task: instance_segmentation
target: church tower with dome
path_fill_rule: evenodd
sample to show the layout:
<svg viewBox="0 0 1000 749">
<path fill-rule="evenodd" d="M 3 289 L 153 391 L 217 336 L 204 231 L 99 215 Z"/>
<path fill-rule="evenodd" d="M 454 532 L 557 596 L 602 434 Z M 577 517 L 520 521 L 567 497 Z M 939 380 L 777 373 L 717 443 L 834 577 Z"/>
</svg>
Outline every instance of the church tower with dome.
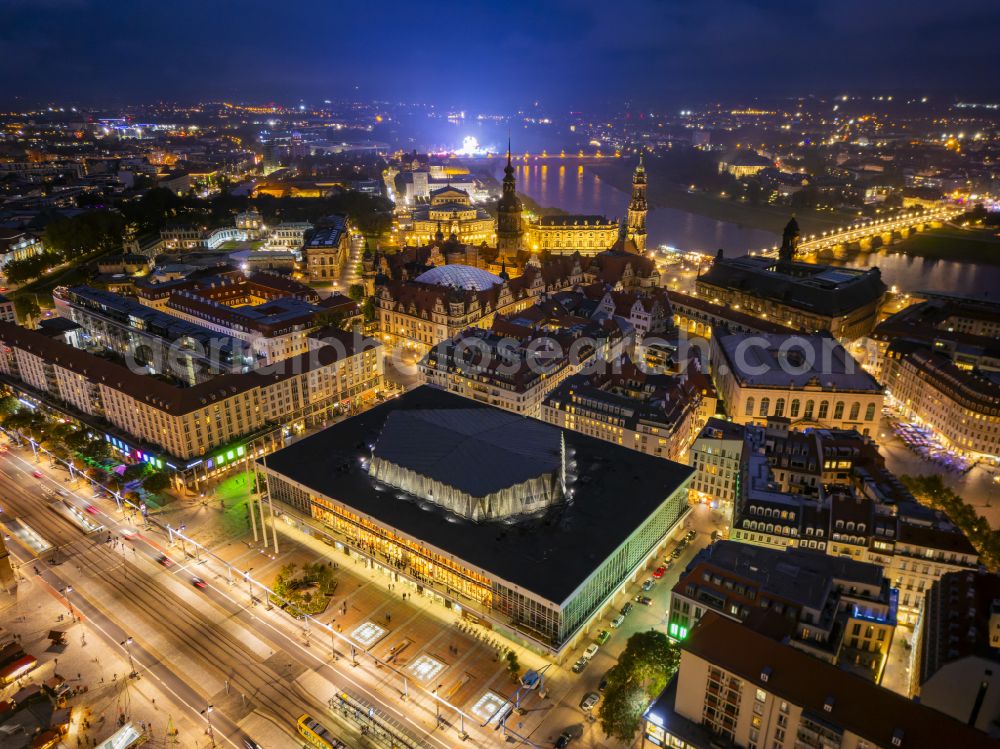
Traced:
<svg viewBox="0 0 1000 749">
<path fill-rule="evenodd" d="M 508 147 L 507 159 L 502 186 L 502 195 L 498 204 L 497 233 L 497 248 L 500 254 L 506 256 L 512 256 L 522 249 L 524 236 L 522 217 L 523 206 L 516 194 L 515 170 L 512 165 L 510 141 Z"/>
</svg>

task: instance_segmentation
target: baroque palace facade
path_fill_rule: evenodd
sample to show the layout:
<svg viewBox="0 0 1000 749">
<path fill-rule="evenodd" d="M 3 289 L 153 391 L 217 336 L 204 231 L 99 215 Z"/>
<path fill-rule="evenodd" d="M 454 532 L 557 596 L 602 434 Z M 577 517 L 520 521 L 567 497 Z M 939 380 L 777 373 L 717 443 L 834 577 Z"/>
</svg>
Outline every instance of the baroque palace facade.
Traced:
<svg viewBox="0 0 1000 749">
<path fill-rule="evenodd" d="M 503 184 L 503 192 L 498 207 L 497 232 L 497 248 L 503 256 L 512 257 L 522 250 L 533 252 L 545 251 L 554 254 L 567 254 L 596 255 L 611 248 L 616 242 L 622 229 L 626 232 L 629 249 L 639 255 L 646 250 L 646 220 L 648 209 L 646 198 L 647 177 L 641 158 L 633 174 L 631 198 L 628 205 L 627 219 L 621 225 L 617 220 L 598 215 L 560 215 L 544 216 L 529 220 L 524 220 L 522 202 L 516 197 L 516 182 L 509 149 Z"/>
</svg>

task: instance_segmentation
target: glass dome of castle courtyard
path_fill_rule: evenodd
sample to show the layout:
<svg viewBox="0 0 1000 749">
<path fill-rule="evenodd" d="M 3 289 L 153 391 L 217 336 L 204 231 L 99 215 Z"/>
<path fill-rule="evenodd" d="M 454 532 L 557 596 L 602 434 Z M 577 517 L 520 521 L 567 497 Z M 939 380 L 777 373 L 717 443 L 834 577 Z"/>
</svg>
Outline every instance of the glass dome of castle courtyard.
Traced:
<svg viewBox="0 0 1000 749">
<path fill-rule="evenodd" d="M 482 269 L 462 264 L 446 264 L 429 269 L 415 278 L 417 282 L 457 288 L 465 290 L 485 291 L 504 282 L 500 277 Z"/>
</svg>

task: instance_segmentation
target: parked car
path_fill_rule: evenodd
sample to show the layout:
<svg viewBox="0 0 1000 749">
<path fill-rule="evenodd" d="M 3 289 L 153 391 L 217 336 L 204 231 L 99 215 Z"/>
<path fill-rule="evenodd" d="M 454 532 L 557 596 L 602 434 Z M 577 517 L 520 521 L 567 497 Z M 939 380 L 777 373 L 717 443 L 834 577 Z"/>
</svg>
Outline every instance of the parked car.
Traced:
<svg viewBox="0 0 1000 749">
<path fill-rule="evenodd" d="M 596 642 L 601 645 L 605 644 L 610 638 L 611 634 L 609 630 L 601 630 L 596 638 Z"/>
<path fill-rule="evenodd" d="M 657 567 L 653 574 L 654 579 L 661 579 L 666 571 L 666 566 L 660 565 L 662 566 Z"/>
<path fill-rule="evenodd" d="M 656 581 L 652 579 L 648 579 L 643 583 L 642 588 L 643 591 L 646 592 L 650 591 L 655 585 Z"/>
<path fill-rule="evenodd" d="M 588 659 L 581 657 L 573 665 L 571 670 L 575 673 L 580 673 L 586 668 L 589 663 Z"/>
<path fill-rule="evenodd" d="M 682 549 L 680 547 L 676 547 L 671 553 L 671 558 L 675 559 L 679 557 L 682 553 Z"/>
<path fill-rule="evenodd" d="M 600 695 L 596 692 L 590 692 L 585 695 L 580 704 L 581 709 L 588 712 L 600 701 Z"/>
<path fill-rule="evenodd" d="M 696 531 L 692 529 L 693 530 L 689 530 L 685 537 L 685 539 L 689 542 L 695 539 L 697 535 Z"/>
<path fill-rule="evenodd" d="M 573 741 L 573 734 L 567 730 L 562 732 L 555 742 L 555 749 L 564 749 Z"/>
<path fill-rule="evenodd" d="M 633 604 L 630 602 L 626 602 L 621 609 L 620 612 L 623 616 L 627 616 L 633 608 Z"/>
<path fill-rule="evenodd" d="M 610 625 L 613 628 L 619 628 L 624 621 L 625 618 L 624 615 L 619 614 L 611 620 Z"/>
<path fill-rule="evenodd" d="M 650 606 L 652 603 L 652 599 L 649 597 L 640 595 L 636 597 L 635 601 L 640 604 L 646 606 Z"/>
<path fill-rule="evenodd" d="M 599 645 L 595 643 L 591 643 L 584 651 L 582 656 L 588 660 L 592 659 L 597 653 L 599 649 Z"/>
<path fill-rule="evenodd" d="M 711 534 L 711 539 L 713 542 L 716 541 L 720 538 L 720 534 L 719 530 L 713 530 Z"/>
</svg>

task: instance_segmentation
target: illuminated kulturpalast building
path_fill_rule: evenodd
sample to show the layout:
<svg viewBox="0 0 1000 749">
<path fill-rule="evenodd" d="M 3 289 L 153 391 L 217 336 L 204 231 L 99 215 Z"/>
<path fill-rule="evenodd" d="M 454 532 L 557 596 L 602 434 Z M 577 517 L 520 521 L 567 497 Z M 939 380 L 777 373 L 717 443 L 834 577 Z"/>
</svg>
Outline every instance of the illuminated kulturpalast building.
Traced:
<svg viewBox="0 0 1000 749">
<path fill-rule="evenodd" d="M 261 482 L 288 519 L 379 573 L 384 581 L 488 623 L 502 634 L 556 660 L 592 635 L 600 617 L 629 599 L 627 587 L 643 575 L 686 510 L 690 468 L 426 386 L 339 423 L 257 462 Z"/>
</svg>

